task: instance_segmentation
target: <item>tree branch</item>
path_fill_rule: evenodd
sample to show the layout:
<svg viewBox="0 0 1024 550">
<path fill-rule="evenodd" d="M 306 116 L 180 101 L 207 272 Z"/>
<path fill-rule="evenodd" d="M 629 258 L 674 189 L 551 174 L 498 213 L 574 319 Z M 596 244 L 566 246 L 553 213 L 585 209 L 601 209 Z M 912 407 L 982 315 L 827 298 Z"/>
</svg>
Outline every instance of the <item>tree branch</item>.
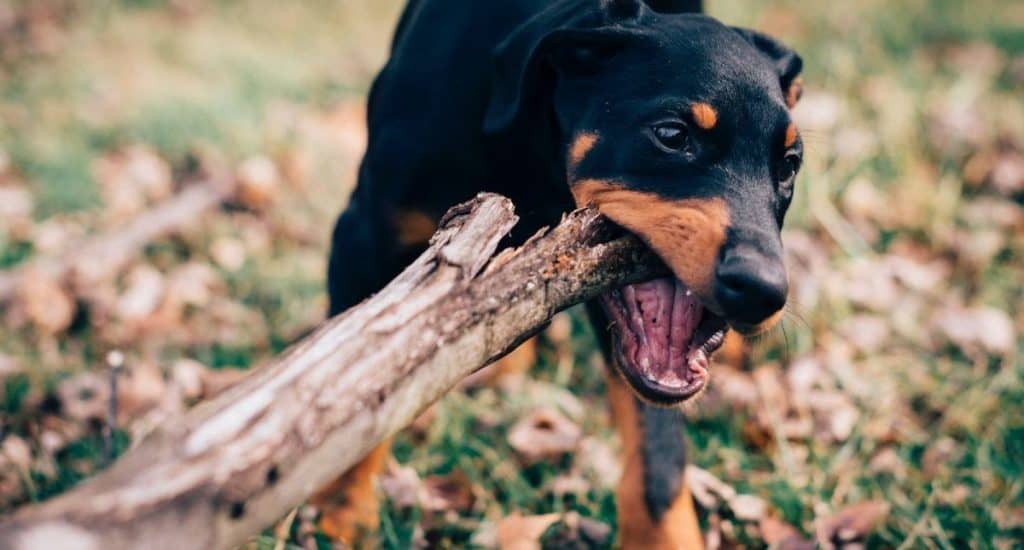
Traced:
<svg viewBox="0 0 1024 550">
<path fill-rule="evenodd" d="M 491 194 L 484 194 L 447 212 L 428 250 L 380 293 L 340 315 L 233 388 L 160 429 L 106 471 L 63 496 L 21 511 L 0 525 L 0 548 L 228 548 L 244 542 L 352 465 L 385 438 L 403 428 L 465 376 L 504 354 L 541 327 L 554 313 L 614 287 L 660 275 L 662 264 L 632 237 L 626 237 L 591 209 L 574 212 L 552 231 L 538 233 L 520 248 L 492 256 L 499 242 L 517 222 L 510 200 Z"/>
</svg>

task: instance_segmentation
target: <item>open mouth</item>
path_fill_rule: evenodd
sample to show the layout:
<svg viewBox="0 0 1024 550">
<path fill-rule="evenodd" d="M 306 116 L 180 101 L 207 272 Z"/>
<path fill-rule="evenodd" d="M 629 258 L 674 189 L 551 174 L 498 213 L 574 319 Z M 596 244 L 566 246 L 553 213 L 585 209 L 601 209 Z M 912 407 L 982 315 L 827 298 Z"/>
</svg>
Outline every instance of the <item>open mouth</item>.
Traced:
<svg viewBox="0 0 1024 550">
<path fill-rule="evenodd" d="M 602 295 L 600 302 L 612 323 L 613 348 L 620 371 L 639 395 L 653 402 L 668 405 L 679 403 L 699 393 L 705 386 L 709 378 L 710 357 L 723 343 L 728 326 L 726 321 L 703 306 L 696 296 L 675 277 L 667 277 L 642 283 L 627 285 Z"/>
</svg>

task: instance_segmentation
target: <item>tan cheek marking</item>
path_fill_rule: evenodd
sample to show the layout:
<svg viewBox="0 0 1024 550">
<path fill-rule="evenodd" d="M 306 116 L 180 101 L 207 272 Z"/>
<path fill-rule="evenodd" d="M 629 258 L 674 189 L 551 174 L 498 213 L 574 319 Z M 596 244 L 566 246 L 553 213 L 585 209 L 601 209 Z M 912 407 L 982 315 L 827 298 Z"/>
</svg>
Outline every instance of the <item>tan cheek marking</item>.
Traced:
<svg viewBox="0 0 1024 550">
<path fill-rule="evenodd" d="M 803 92 L 803 82 L 801 77 L 795 77 L 786 92 L 786 103 L 788 107 L 792 109 L 795 106 L 802 96 Z"/>
<path fill-rule="evenodd" d="M 437 228 L 437 223 L 435 219 L 422 211 L 414 210 L 400 210 L 395 213 L 393 219 L 397 232 L 398 242 L 407 246 L 427 244 Z"/>
<path fill-rule="evenodd" d="M 785 136 L 785 142 L 784 144 L 786 148 L 792 147 L 796 142 L 798 134 L 797 129 L 794 123 L 790 123 L 790 124 L 787 128 Z"/>
<path fill-rule="evenodd" d="M 688 287 L 706 300 L 713 300 L 713 279 L 719 252 L 725 241 L 730 219 L 725 201 L 719 198 L 667 200 L 650 193 L 625 189 L 613 182 L 594 180 L 582 180 L 571 187 L 578 206 L 592 205 L 613 221 L 641 237 Z"/>
<path fill-rule="evenodd" d="M 692 114 L 697 125 L 702 129 L 709 130 L 715 127 L 717 123 L 718 114 L 714 107 L 709 104 L 701 102 L 697 102 L 691 108 Z"/>
</svg>

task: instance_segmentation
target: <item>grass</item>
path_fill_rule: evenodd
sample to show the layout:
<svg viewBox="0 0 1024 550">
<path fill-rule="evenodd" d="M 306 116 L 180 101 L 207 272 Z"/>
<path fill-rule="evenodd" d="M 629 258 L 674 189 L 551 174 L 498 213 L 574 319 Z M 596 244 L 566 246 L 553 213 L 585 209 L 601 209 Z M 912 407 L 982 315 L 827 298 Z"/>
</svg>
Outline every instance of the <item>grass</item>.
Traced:
<svg viewBox="0 0 1024 550">
<path fill-rule="evenodd" d="M 1024 84 L 1012 67 L 1024 65 L 1024 8 L 1009 0 L 824 3 L 797 1 L 711 0 L 711 13 L 730 23 L 764 29 L 803 53 L 808 94 L 801 106 L 808 157 L 787 226 L 787 244 L 795 251 L 793 311 L 781 331 L 755 344 L 750 370 L 736 370 L 738 381 L 775 380 L 785 389 L 786 407 L 774 410 L 761 396 L 742 404 L 719 397 L 730 388 L 725 376 L 715 378 L 709 398 L 688 409 L 690 458 L 740 491 L 763 497 L 780 518 L 810 537 L 821 519 L 853 503 L 883 499 L 892 509 L 866 542 L 870 548 L 1013 548 L 1024 538 L 1024 296 L 1024 234 L 1020 226 L 1021 196 L 1005 196 L 967 176 L 969 162 L 993 151 L 1024 149 Z M 286 187 L 276 209 L 266 214 L 222 211 L 185 234 L 154 243 L 139 260 L 168 275 L 185 262 L 210 264 L 219 283 L 212 304 L 186 310 L 186 329 L 126 336 L 114 334 L 122 322 L 93 306 L 69 331 L 50 336 L 23 322 L 13 309 L 0 319 L 0 363 L 10 357 L 21 367 L 2 378 L 2 436 L 28 440 L 35 458 L 18 482 L 3 508 L 43 499 L 76 484 L 103 464 L 98 425 L 85 423 L 51 453 L 41 442 L 42 432 L 71 423 L 54 397 L 62 382 L 81 372 L 98 371 L 109 348 L 124 349 L 133 361 L 194 358 L 215 369 L 251 367 L 276 354 L 310 327 L 323 309 L 323 263 L 332 216 L 343 206 L 357 156 L 338 147 L 337 105 L 360 100 L 385 55 L 398 1 L 272 3 L 264 0 L 199 2 L 198 12 L 184 16 L 162 0 L 106 1 L 73 9 L 56 51 L 15 60 L 0 73 L 0 149 L 9 157 L 13 175 L 33 192 L 35 225 L 68 221 L 91 233 L 105 228 L 103 198 L 93 167 L 97 158 L 129 144 L 146 143 L 182 175 L 197 158 L 214 158 L 229 168 L 251 155 L 268 155 L 283 165 L 284 154 L 297 151 L 311 159 L 305 184 Z M 446 514 L 382 503 L 380 545 L 400 549 L 423 539 L 436 546 L 464 546 L 506 515 L 574 511 L 616 528 L 614 486 L 579 452 L 532 465 L 519 460 L 507 440 L 508 428 L 537 406 L 557 406 L 562 392 L 570 392 L 584 413 L 572 419 L 600 444 L 615 449 L 593 337 L 578 311 L 572 316 L 571 363 L 557 360 L 565 344 L 554 337 L 542 344 L 541 360 L 530 376 L 542 390 L 508 393 L 489 387 L 452 394 L 440 403 L 430 426 L 398 435 L 393 455 L 423 477 L 456 476 L 472 489 L 472 505 Z M 999 309 L 1013 326 L 1011 350 L 997 354 L 944 336 L 933 319 L 946 310 L 984 307 Z M 19 265 L 40 253 L 36 238 L 0 230 L 0 269 Z M 218 238 L 244 242 L 249 255 L 238 270 L 221 267 L 211 251 Z M 844 438 L 827 435 L 836 412 L 807 401 L 808 396 L 833 399 L 856 414 Z M 570 474 L 583 477 L 584 487 L 556 497 L 552 484 Z M 798 366 L 813 366 L 814 377 L 803 394 L 790 386 Z M 811 420 L 813 431 L 785 438 L 780 430 L 790 420 Z M 702 511 L 702 522 L 732 521 L 727 510 Z M 118 453 L 126 447 L 132 434 L 129 427 L 115 439 Z M 296 519 L 290 539 L 298 545 L 307 534 Z M 1017 212 L 1017 222 L 999 222 L 998 209 Z M 121 275 L 111 286 L 115 298 L 128 282 Z M 876 343 L 863 344 L 873 327 L 882 327 Z M 740 541 L 758 548 L 760 538 L 740 534 Z M 906 281 L 936 272 L 933 284 Z M 888 292 L 892 303 L 874 304 L 870 299 Z M 255 544 L 275 547 L 269 531 Z"/>
</svg>

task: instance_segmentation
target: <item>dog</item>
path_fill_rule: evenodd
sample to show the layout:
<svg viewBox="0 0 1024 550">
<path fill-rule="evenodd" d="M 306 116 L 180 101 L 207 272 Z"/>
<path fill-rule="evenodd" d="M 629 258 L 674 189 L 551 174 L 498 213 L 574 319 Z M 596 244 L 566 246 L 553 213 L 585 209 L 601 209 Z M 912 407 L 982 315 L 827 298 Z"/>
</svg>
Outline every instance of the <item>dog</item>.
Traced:
<svg viewBox="0 0 1024 550">
<path fill-rule="evenodd" d="M 410 0 L 395 31 L 390 58 L 373 84 L 368 97 L 368 145 L 355 190 L 335 229 L 327 279 L 333 316 L 378 291 L 425 248 L 444 210 L 485 190 L 511 197 L 522 220 L 511 238 L 519 242 L 576 207 L 591 206 L 638 237 L 662 259 L 674 276 L 615 289 L 587 306 L 614 374 L 608 376 L 609 397 L 625 453 L 624 472 L 617 490 L 620 543 L 627 548 L 703 548 L 697 516 L 684 477 L 686 454 L 679 404 L 699 394 L 708 382 L 709 361 L 730 327 L 745 336 L 767 330 L 781 318 L 788 290 L 780 233 L 802 159 L 802 139 L 789 113 L 801 94 L 801 57 L 782 43 L 756 31 L 730 27 L 701 14 L 701 0 Z M 359 526 L 374 528 L 379 511 L 372 481 L 389 453 L 385 444 L 313 500 L 324 512 L 321 526 L 328 534 L 351 542 Z"/>
</svg>

